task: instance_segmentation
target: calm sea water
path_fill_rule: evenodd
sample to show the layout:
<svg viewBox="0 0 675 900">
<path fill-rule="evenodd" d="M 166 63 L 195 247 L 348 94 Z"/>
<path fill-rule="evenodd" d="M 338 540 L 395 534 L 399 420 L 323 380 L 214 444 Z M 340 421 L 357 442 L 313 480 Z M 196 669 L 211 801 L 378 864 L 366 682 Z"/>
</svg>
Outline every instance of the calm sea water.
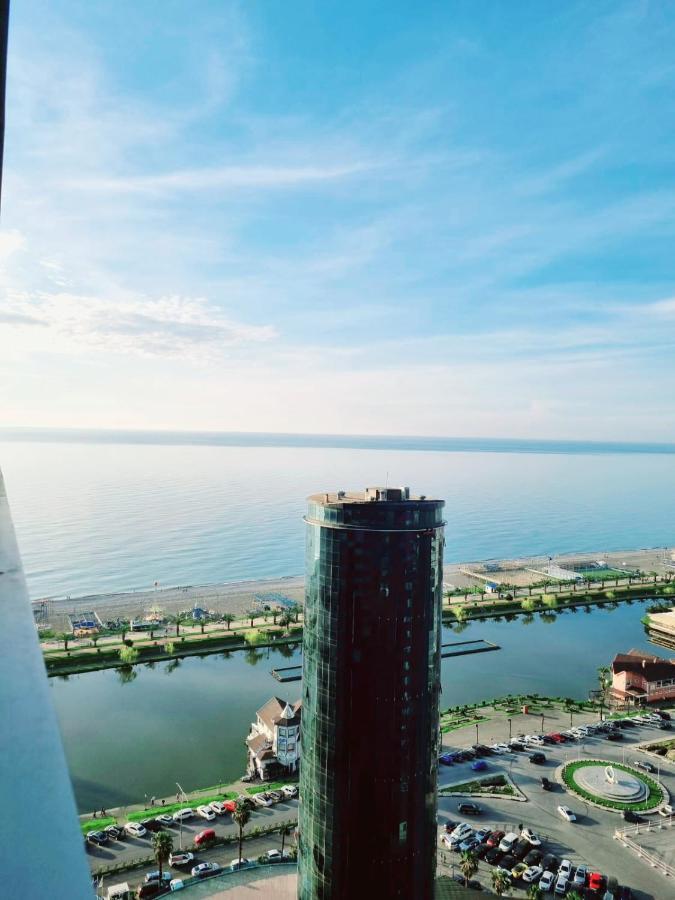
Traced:
<svg viewBox="0 0 675 900">
<path fill-rule="evenodd" d="M 299 574 L 303 565 L 305 496 L 320 489 L 359 488 L 382 483 L 409 485 L 416 492 L 445 498 L 448 524 L 446 558 L 454 561 L 583 550 L 599 551 L 672 544 L 674 535 L 670 486 L 675 485 L 675 455 L 672 447 L 525 442 L 272 436 L 82 435 L 35 433 L 29 442 L 19 433 L 0 432 L 0 457 L 32 598 L 152 587 L 155 579 L 163 585 L 194 584 Z"/>
<path fill-rule="evenodd" d="M 409 485 L 415 492 L 442 497 L 447 501 L 446 557 L 449 561 L 673 545 L 672 492 L 675 476 L 673 447 L 399 439 L 310 438 L 294 436 L 192 436 L 35 434 L 31 436 L 0 432 L 0 457 L 32 597 L 58 596 L 166 585 L 219 582 L 302 573 L 305 496 L 319 489 L 358 488 L 381 483 Z M 187 789 L 232 779 L 244 770 L 243 741 L 256 708 L 274 693 L 296 700 L 299 684 L 279 685 L 268 673 L 283 657 L 261 651 L 134 668 L 134 680 L 125 684 L 114 670 L 50 681 L 81 810 L 134 802 L 144 796 L 171 794 L 177 780 Z M 615 610 L 564 614 L 556 622 L 472 623 L 461 638 L 483 637 L 500 643 L 502 651 L 443 661 L 443 705 L 511 692 L 538 692 L 580 696 L 595 686 L 597 665 L 606 663 L 616 650 L 647 645 L 640 623 L 641 603 Z"/>
</svg>

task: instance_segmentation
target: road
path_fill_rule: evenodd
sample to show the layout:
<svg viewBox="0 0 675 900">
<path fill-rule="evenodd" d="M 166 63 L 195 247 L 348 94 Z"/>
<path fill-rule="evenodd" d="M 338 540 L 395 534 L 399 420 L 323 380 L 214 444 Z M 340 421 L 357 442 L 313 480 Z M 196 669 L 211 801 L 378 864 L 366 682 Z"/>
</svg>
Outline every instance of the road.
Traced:
<svg viewBox="0 0 675 900">
<path fill-rule="evenodd" d="M 479 817 L 464 817 L 457 814 L 458 798 L 439 797 L 439 825 L 448 820 L 461 821 L 507 831 L 516 830 L 520 823 L 533 828 L 544 840 L 546 851 L 570 859 L 576 865 L 586 864 L 592 870 L 615 876 L 620 883 L 629 885 L 640 900 L 662 900 L 673 889 L 668 878 L 639 859 L 632 851 L 622 848 L 613 838 L 614 829 L 625 825 L 620 814 L 591 806 L 570 794 L 558 783 L 551 793 L 541 789 L 540 776 L 547 775 L 552 782 L 556 768 L 568 758 L 607 758 L 611 762 L 631 762 L 635 759 L 655 760 L 635 750 L 637 744 L 674 735 L 654 728 L 637 727 L 623 730 L 624 741 L 614 743 L 597 734 L 581 743 L 546 746 L 542 749 L 546 756 L 546 765 L 532 765 L 524 752 L 488 757 L 488 772 L 507 772 L 527 797 L 527 803 L 504 798 L 478 798 L 483 814 Z M 475 777 L 468 762 L 439 768 L 439 787 L 468 780 Z M 661 769 L 660 780 L 672 796 L 675 792 L 675 765 L 666 763 Z M 459 740 L 452 734 L 447 736 L 443 746 L 466 747 L 471 745 L 471 733 L 465 729 L 465 740 Z M 568 805 L 577 816 L 577 823 L 567 823 L 557 811 L 557 805 Z M 439 850 L 439 858 L 457 870 L 460 854 Z M 491 867 L 482 862 L 478 878 L 484 886 L 489 886 Z M 661 828 L 666 821 L 656 813 L 645 817 Z M 512 891 L 512 896 L 524 896 L 523 888 Z M 670 845 L 675 851 L 675 825 Z"/>
<path fill-rule="evenodd" d="M 152 853 L 151 836 L 149 832 L 144 838 L 134 838 L 127 836 L 121 841 L 110 841 L 104 847 L 86 846 L 91 869 L 95 873 L 100 867 L 123 863 L 128 864 Z M 218 836 L 238 836 L 238 827 L 232 823 L 231 815 L 227 814 L 210 822 L 196 816 L 190 821 L 183 823 L 182 830 L 176 825 L 167 829 L 174 839 L 174 848 L 178 850 L 182 843 L 183 848 L 194 850 L 194 836 L 205 828 L 214 828 Z M 245 830 L 245 834 L 262 827 L 280 827 L 282 823 L 297 819 L 298 801 L 294 799 L 281 801 L 273 807 L 252 809 L 250 821 Z M 267 836 L 246 840 L 243 855 L 251 857 L 256 857 L 269 849 L 281 848 L 281 837 L 278 832 Z M 198 852 L 197 862 L 216 861 L 224 866 L 237 857 L 238 848 L 236 844 Z M 104 878 L 104 887 L 125 880 L 134 885 L 143 881 L 144 873 L 157 866 L 144 865 L 123 874 L 116 874 Z M 286 846 L 290 848 L 293 844 L 293 837 L 286 837 Z M 180 870 L 175 870 L 175 876 L 180 877 Z"/>
</svg>

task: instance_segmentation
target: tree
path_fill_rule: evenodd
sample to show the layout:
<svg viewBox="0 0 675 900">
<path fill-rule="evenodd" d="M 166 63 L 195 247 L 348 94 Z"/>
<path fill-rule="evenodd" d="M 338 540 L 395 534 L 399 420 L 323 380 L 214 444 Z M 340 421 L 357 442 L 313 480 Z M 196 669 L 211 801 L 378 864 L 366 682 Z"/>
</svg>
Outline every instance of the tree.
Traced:
<svg viewBox="0 0 675 900">
<path fill-rule="evenodd" d="M 152 845 L 154 856 L 159 868 L 159 883 L 162 884 L 162 876 L 163 864 L 168 861 L 169 857 L 173 850 L 173 838 L 167 831 L 159 831 L 152 834 Z"/>
<path fill-rule="evenodd" d="M 542 603 L 550 609 L 556 609 L 559 603 L 558 598 L 551 594 L 544 594 L 542 597 Z"/>
<path fill-rule="evenodd" d="M 97 633 L 92 635 L 92 642 L 95 648 L 96 648 L 101 635 Z"/>
<path fill-rule="evenodd" d="M 290 610 L 285 609 L 280 613 L 279 620 L 279 625 L 283 628 L 287 628 L 291 624 L 292 620 L 292 616 Z"/>
<path fill-rule="evenodd" d="M 64 645 L 64 650 L 67 651 L 68 649 L 68 643 L 71 637 L 71 635 L 67 633 L 60 633 L 58 636 L 58 640 L 63 641 Z"/>
<path fill-rule="evenodd" d="M 204 635 L 206 623 L 204 621 L 200 621 L 201 635 Z"/>
<path fill-rule="evenodd" d="M 250 820 L 251 814 L 247 804 L 244 803 L 240 800 L 236 800 L 235 808 L 232 814 L 232 819 L 238 827 L 239 831 L 238 844 L 239 842 L 239 850 L 238 859 L 241 860 L 242 854 L 243 830 Z"/>
<path fill-rule="evenodd" d="M 529 597 L 521 600 L 521 608 L 526 612 L 532 612 L 536 607 L 536 601 Z"/>
<path fill-rule="evenodd" d="M 600 666 L 597 670 L 599 686 L 601 691 L 604 693 L 611 683 L 612 669 L 608 666 Z"/>
<path fill-rule="evenodd" d="M 466 851 L 461 854 L 460 869 L 465 879 L 465 886 L 468 886 L 469 881 L 478 870 L 478 859 L 476 855 L 473 851 Z"/>
<path fill-rule="evenodd" d="M 535 884 L 531 884 L 528 889 L 527 894 L 527 900 L 543 900 L 543 892 L 539 885 Z"/>
<path fill-rule="evenodd" d="M 292 603 L 287 607 L 296 624 L 299 620 L 300 610 L 301 612 L 299 605 L 296 603 Z"/>
<path fill-rule="evenodd" d="M 139 655 L 139 651 L 132 647 L 123 646 L 119 651 L 118 650 L 121 663 L 125 666 L 132 666 L 138 659 Z"/>
<path fill-rule="evenodd" d="M 499 897 L 503 896 L 510 886 L 511 881 L 507 873 L 499 869 L 493 869 L 491 875 L 492 886 L 495 893 Z"/>
<path fill-rule="evenodd" d="M 232 623 L 236 617 L 231 613 L 225 613 L 222 615 L 222 619 L 227 625 L 227 629 L 229 632 Z"/>
<path fill-rule="evenodd" d="M 253 609 L 248 609 L 246 613 L 247 618 L 250 619 L 250 627 L 253 628 L 255 619 L 258 615 L 258 611 Z"/>
<path fill-rule="evenodd" d="M 574 890 L 567 894 L 567 900 L 583 900 L 583 898 L 581 894 L 575 890 Z"/>
<path fill-rule="evenodd" d="M 286 836 L 287 837 L 293 833 L 293 827 L 289 824 L 285 824 L 280 827 L 279 831 L 281 838 L 281 852 L 283 857 Z"/>
</svg>

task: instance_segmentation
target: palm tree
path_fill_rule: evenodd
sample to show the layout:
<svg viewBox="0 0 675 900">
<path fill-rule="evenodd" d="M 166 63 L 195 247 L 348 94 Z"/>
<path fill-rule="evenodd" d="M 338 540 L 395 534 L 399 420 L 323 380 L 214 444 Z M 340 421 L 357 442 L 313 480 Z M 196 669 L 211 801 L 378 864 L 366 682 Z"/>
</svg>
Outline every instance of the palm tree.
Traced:
<svg viewBox="0 0 675 900">
<path fill-rule="evenodd" d="M 461 854 L 460 869 L 465 879 L 465 886 L 468 887 L 468 883 L 471 878 L 478 870 L 478 859 L 476 855 L 473 851 L 466 851 Z"/>
<path fill-rule="evenodd" d="M 527 894 L 527 900 L 543 900 L 543 892 L 541 888 L 536 884 L 531 884 L 528 889 Z"/>
<path fill-rule="evenodd" d="M 283 628 L 287 628 L 291 624 L 292 618 L 290 610 L 284 609 L 280 614 L 278 624 Z"/>
<path fill-rule="evenodd" d="M 173 838 L 167 831 L 159 831 L 152 834 L 152 844 L 154 856 L 159 868 L 159 883 L 162 884 L 162 872 L 163 864 L 168 861 L 169 857 L 173 850 Z"/>
<path fill-rule="evenodd" d="M 608 666 L 600 666 L 597 670 L 600 689 L 603 693 L 605 692 L 611 682 L 612 669 Z"/>
<path fill-rule="evenodd" d="M 510 879 L 507 873 L 499 869 L 493 869 L 491 875 L 492 886 L 496 895 L 500 897 L 507 891 L 510 886 Z"/>
<path fill-rule="evenodd" d="M 239 828 L 239 852 L 238 859 L 241 860 L 242 856 L 242 852 L 243 832 L 244 828 L 249 821 L 251 816 L 250 810 L 247 805 L 240 800 L 236 800 L 235 808 L 232 814 L 232 818 Z"/>
<path fill-rule="evenodd" d="M 237 618 L 231 613 L 224 613 L 222 616 L 223 621 L 226 622 L 228 632 L 230 629 L 231 623 Z"/>
<path fill-rule="evenodd" d="M 583 900 L 583 898 L 581 894 L 575 890 L 574 890 L 567 894 L 567 900 Z"/>
<path fill-rule="evenodd" d="M 286 836 L 292 835 L 293 827 L 289 824 L 285 824 L 280 827 L 279 831 L 281 838 L 281 853 L 283 857 Z"/>
<path fill-rule="evenodd" d="M 70 639 L 70 634 L 66 633 L 61 633 L 57 636 L 59 640 L 63 641 L 64 645 L 64 650 L 67 651 L 68 647 L 68 643 Z"/>
<path fill-rule="evenodd" d="M 255 619 L 258 615 L 258 611 L 253 609 L 246 610 L 246 615 L 250 620 L 250 627 L 253 628 Z"/>
</svg>

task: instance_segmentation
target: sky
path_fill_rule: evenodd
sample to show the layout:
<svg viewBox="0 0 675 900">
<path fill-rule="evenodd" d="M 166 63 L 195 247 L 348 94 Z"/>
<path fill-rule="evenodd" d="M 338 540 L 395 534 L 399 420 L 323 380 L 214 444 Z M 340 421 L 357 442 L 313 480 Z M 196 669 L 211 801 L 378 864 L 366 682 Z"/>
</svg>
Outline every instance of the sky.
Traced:
<svg viewBox="0 0 675 900">
<path fill-rule="evenodd" d="M 675 5 L 657 2 L 447 0 L 443 2 L 227 0 L 115 0 L 21 0 L 12 7 L 0 259 L 0 426 L 117 428 L 673 441 L 675 437 L 675 162 Z"/>
</svg>

